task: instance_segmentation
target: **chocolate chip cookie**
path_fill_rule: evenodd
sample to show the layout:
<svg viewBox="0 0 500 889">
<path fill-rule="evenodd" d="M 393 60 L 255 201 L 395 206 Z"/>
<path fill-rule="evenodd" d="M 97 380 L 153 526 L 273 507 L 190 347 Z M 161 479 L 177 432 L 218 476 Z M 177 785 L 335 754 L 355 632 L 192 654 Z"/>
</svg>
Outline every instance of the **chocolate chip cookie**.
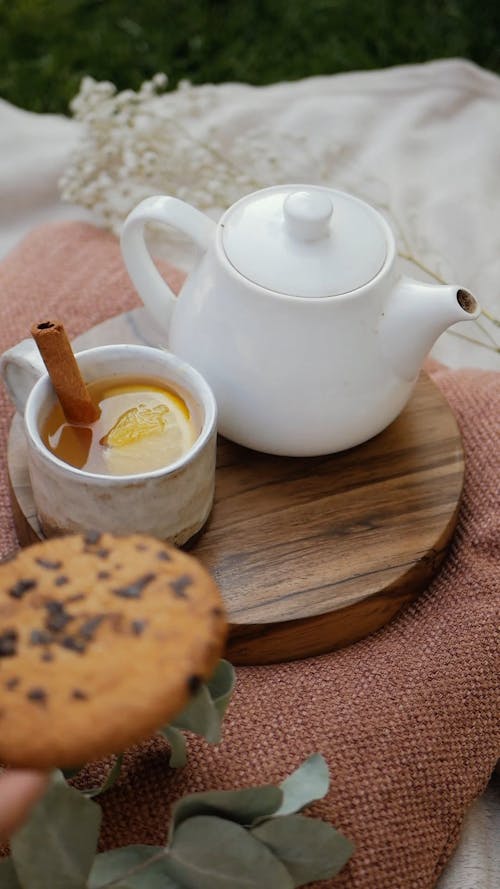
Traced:
<svg viewBox="0 0 500 889">
<path fill-rule="evenodd" d="M 15 766 L 48 768 L 75 766 L 124 749 L 148 736 L 180 712 L 203 681 L 210 676 L 223 650 L 227 630 L 223 603 L 215 582 L 194 558 L 169 545 L 142 535 L 119 537 L 106 533 L 91 533 L 61 537 L 31 546 L 0 567 L 0 761 Z"/>
</svg>

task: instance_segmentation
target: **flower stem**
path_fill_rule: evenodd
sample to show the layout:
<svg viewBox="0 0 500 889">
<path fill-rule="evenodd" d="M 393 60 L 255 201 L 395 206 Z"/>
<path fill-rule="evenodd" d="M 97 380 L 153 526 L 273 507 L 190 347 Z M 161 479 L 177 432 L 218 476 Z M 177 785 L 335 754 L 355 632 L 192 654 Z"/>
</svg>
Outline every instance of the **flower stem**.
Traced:
<svg viewBox="0 0 500 889">
<path fill-rule="evenodd" d="M 485 343 L 479 340 L 456 331 L 451 331 L 451 330 L 447 333 L 451 336 L 457 337 L 466 340 L 474 345 L 482 347 L 494 352 L 500 354 L 500 346 L 495 345 L 493 346 L 488 343 Z"/>
<path fill-rule="evenodd" d="M 490 332 L 484 325 L 480 323 L 480 318 L 475 319 L 477 325 L 484 333 L 490 341 L 490 342 L 498 352 L 499 348 L 495 340 Z"/>
<path fill-rule="evenodd" d="M 500 327 L 500 319 L 495 318 L 489 311 L 483 308 L 482 310 L 482 314 L 492 323 L 496 326 Z"/>
<path fill-rule="evenodd" d="M 404 259 L 410 262 L 419 268 L 425 273 L 432 277 L 433 279 L 442 284 L 448 283 L 438 274 L 432 270 L 424 263 L 410 253 L 399 252 L 399 256 Z"/>
</svg>

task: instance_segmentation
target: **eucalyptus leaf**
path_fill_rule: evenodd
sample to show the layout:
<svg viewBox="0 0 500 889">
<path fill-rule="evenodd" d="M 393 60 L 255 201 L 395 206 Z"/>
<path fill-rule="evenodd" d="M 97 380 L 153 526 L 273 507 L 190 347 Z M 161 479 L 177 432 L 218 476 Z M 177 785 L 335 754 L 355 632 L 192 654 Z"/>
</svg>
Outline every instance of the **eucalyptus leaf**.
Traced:
<svg viewBox="0 0 500 889">
<path fill-rule="evenodd" d="M 299 811 L 314 801 L 322 798 L 326 795 L 329 785 L 329 773 L 327 764 L 322 754 L 316 753 L 311 756 L 296 770 L 280 784 L 283 795 L 283 800 L 279 809 L 275 812 L 275 816 L 288 815 Z"/>
<path fill-rule="evenodd" d="M 116 759 L 106 778 L 102 784 L 90 789 L 83 791 L 87 797 L 93 798 L 100 795 L 111 788 L 116 782 L 120 774 L 123 761 L 123 754 L 119 754 Z"/>
<path fill-rule="evenodd" d="M 216 817 L 196 816 L 185 821 L 176 829 L 166 860 L 169 875 L 187 889 L 262 889 L 267 886 L 276 889 L 293 889 L 293 880 L 283 864 L 261 843 L 239 824 Z"/>
<path fill-rule="evenodd" d="M 7 858 L 0 861 L 0 885 L 1 889 L 22 889 L 21 885 L 18 880 L 14 866 L 11 858 Z"/>
<path fill-rule="evenodd" d="M 95 853 L 101 818 L 101 811 L 99 806 L 66 783 L 61 771 L 55 771 L 45 795 L 33 808 L 29 818 L 10 840 L 13 863 L 21 885 L 31 889 L 85 889 Z"/>
<path fill-rule="evenodd" d="M 172 768 L 176 768 L 184 766 L 187 761 L 187 750 L 185 738 L 180 730 L 172 726 L 167 726 L 160 731 L 168 741 L 170 745 L 171 749 L 169 764 Z"/>
<path fill-rule="evenodd" d="M 224 659 L 220 659 L 212 676 L 207 682 L 207 686 L 214 705 L 222 721 L 232 696 L 236 682 L 236 674 L 234 668 L 231 663 Z"/>
<path fill-rule="evenodd" d="M 175 719 L 169 724 L 175 728 L 190 731 L 203 737 L 211 743 L 217 743 L 220 739 L 220 720 L 219 715 L 214 705 L 207 686 L 203 684 L 192 698 L 184 710 L 174 718 Z"/>
<path fill-rule="evenodd" d="M 231 664 L 224 660 L 219 660 L 213 674 L 206 684 L 202 685 L 183 711 L 166 728 L 171 728 L 190 731 L 205 738 L 211 745 L 220 742 L 222 721 L 232 695 L 235 683 L 235 671 Z M 166 736 L 165 728 L 161 732 Z"/>
<path fill-rule="evenodd" d="M 101 853 L 96 856 L 91 872 L 88 885 L 89 889 L 98 889 L 111 883 L 114 889 L 160 889 L 178 889 L 178 884 L 169 878 L 165 864 L 165 847 L 142 845 L 132 845 Z"/>
<path fill-rule="evenodd" d="M 263 785 L 246 789 L 230 791 L 209 791 L 188 795 L 180 799 L 175 805 L 173 809 L 169 835 L 171 837 L 183 822 L 196 816 L 207 815 L 219 816 L 233 822 L 243 825 L 250 825 L 258 818 L 273 815 L 280 805 L 282 800 L 282 792 L 279 788 L 272 785 Z"/>
<path fill-rule="evenodd" d="M 263 843 L 279 858 L 293 878 L 295 888 L 317 880 L 326 879 L 338 873 L 354 852 L 354 845 L 338 831 L 324 821 L 300 815 L 290 815 L 278 818 L 272 818 L 251 829 L 251 834 Z"/>
</svg>

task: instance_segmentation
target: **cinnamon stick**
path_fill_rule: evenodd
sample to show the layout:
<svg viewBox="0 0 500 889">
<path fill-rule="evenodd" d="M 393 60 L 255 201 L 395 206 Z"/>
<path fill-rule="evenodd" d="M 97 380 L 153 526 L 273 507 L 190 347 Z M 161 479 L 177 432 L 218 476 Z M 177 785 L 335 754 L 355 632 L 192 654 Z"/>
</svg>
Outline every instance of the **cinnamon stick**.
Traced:
<svg viewBox="0 0 500 889">
<path fill-rule="evenodd" d="M 100 414 L 99 410 L 92 402 L 62 323 L 54 320 L 42 322 L 32 326 L 31 333 L 37 345 L 68 423 L 89 424 L 97 420 Z"/>
</svg>

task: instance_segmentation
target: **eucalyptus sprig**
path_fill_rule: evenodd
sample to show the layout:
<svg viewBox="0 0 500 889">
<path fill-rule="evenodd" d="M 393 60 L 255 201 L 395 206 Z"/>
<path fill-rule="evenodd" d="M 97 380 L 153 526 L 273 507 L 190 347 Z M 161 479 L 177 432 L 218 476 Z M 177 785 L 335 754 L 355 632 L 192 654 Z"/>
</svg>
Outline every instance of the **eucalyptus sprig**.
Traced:
<svg viewBox="0 0 500 889">
<path fill-rule="evenodd" d="M 185 765 L 187 758 L 186 743 L 182 731 L 190 731 L 204 738 L 211 744 L 220 743 L 222 722 L 233 692 L 235 684 L 235 670 L 227 660 L 220 660 L 211 678 L 203 684 L 184 710 L 167 726 L 160 731 L 167 738 L 171 747 L 170 766 L 177 767 Z"/>
<path fill-rule="evenodd" d="M 61 772 L 54 772 L 48 790 L 23 827 L 16 833 L 11 842 L 11 857 L 0 864 L 0 885 L 5 889 L 167 889 L 292 889 L 313 881 L 329 878 L 339 872 L 353 853 L 354 845 L 327 822 L 299 814 L 300 810 L 327 793 L 330 780 L 326 763 L 321 754 L 313 754 L 279 786 L 265 785 L 240 790 L 207 792 L 188 795 L 177 802 L 173 809 L 166 846 L 133 845 L 95 855 L 101 818 L 100 806 L 67 784 Z"/>
<path fill-rule="evenodd" d="M 233 692 L 236 680 L 234 668 L 228 661 L 220 659 L 213 674 L 207 682 L 202 684 L 183 711 L 169 724 L 159 729 L 159 733 L 167 739 L 171 748 L 169 765 L 175 768 L 183 766 L 187 763 L 187 749 L 183 731 L 189 731 L 202 737 L 210 744 L 220 743 L 222 722 Z M 119 754 L 116 758 L 104 780 L 100 785 L 84 790 L 84 794 L 91 798 L 101 795 L 115 784 L 120 774 L 123 761 L 123 754 Z M 76 777 L 81 768 L 63 770 L 64 776 L 69 779 Z"/>
</svg>

